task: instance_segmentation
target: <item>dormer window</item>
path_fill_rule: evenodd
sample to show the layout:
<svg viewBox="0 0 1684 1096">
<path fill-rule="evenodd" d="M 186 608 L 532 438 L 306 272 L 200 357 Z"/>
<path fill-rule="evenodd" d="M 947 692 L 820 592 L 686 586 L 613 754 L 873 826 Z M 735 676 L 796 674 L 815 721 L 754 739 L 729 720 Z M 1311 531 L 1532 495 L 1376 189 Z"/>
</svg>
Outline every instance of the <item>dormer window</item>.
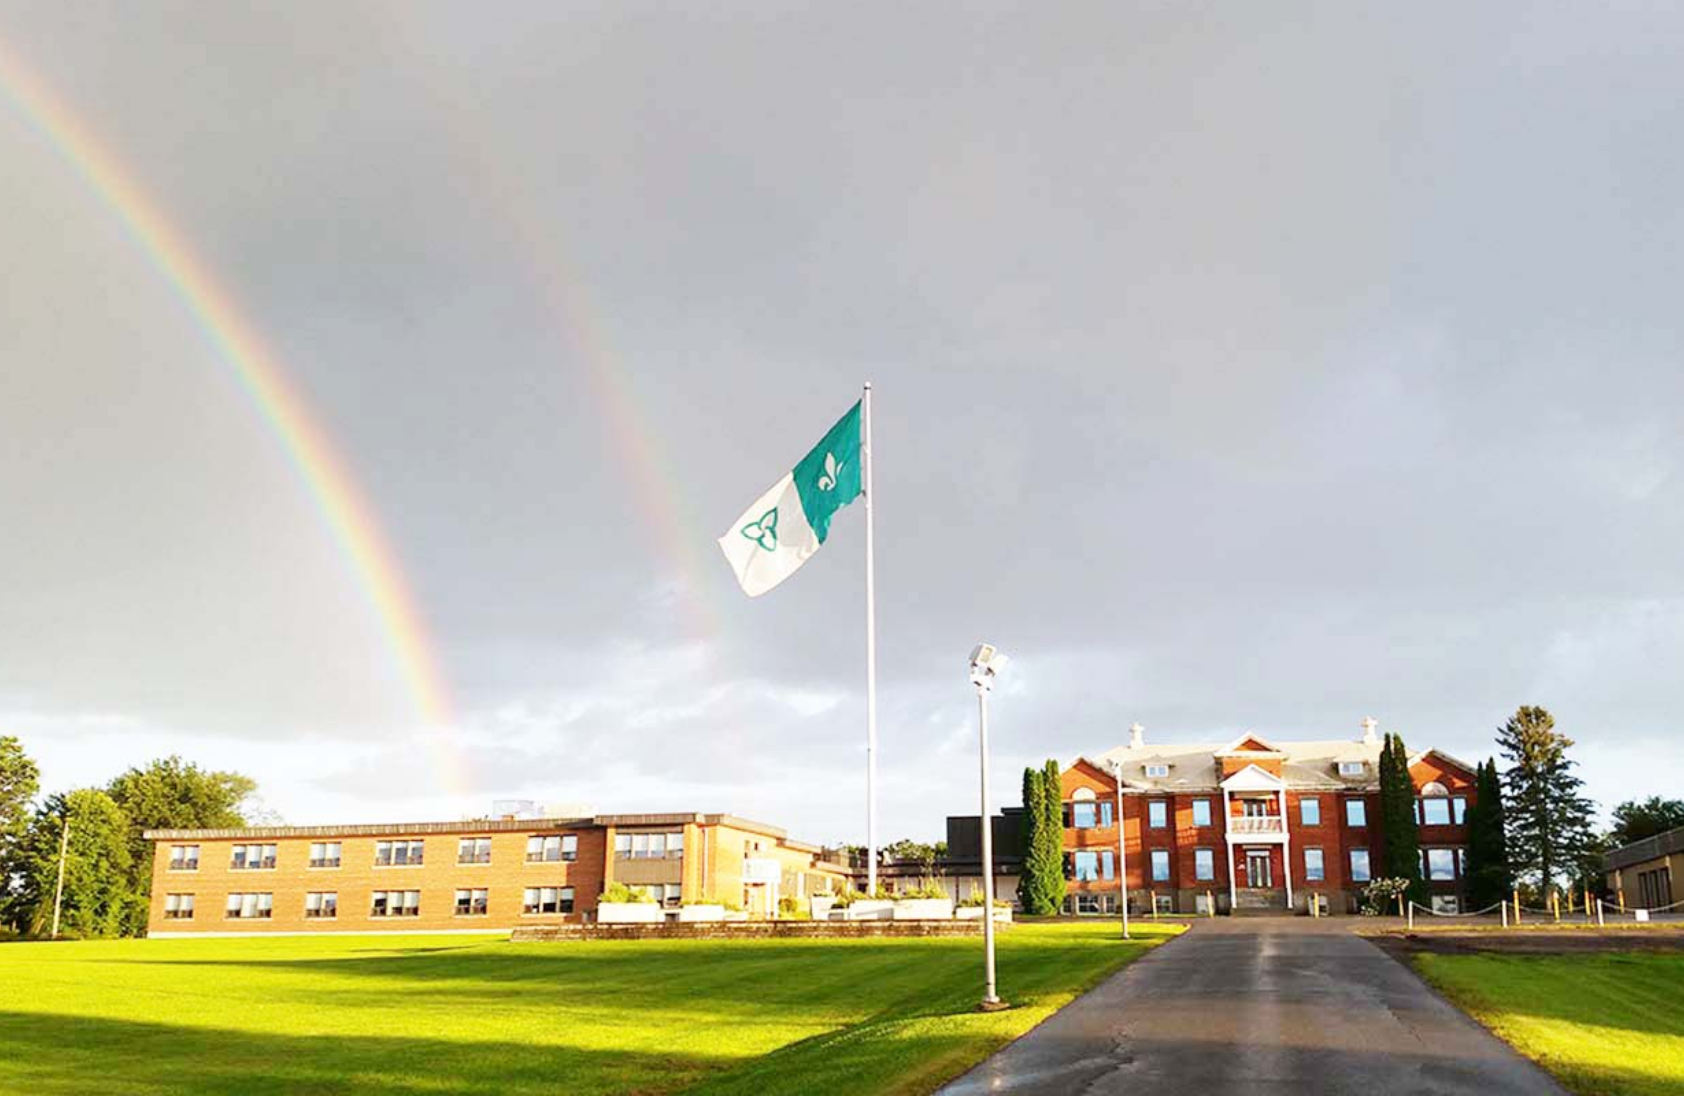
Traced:
<svg viewBox="0 0 1684 1096">
<path fill-rule="evenodd" d="M 1169 774 L 1169 765 L 1165 763 L 1149 763 L 1145 765 L 1145 773 L 1148 778 L 1167 778 Z"/>
<path fill-rule="evenodd" d="M 1364 775 L 1366 768 L 1365 762 L 1359 761 L 1342 761 L 1338 763 L 1339 776 L 1358 777 Z"/>
</svg>

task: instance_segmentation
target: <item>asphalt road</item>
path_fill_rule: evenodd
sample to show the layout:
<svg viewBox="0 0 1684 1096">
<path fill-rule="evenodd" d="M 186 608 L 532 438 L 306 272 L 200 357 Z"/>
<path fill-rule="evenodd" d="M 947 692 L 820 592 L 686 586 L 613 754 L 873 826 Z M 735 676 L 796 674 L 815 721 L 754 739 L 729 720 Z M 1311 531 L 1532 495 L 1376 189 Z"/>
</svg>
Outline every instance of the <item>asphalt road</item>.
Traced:
<svg viewBox="0 0 1684 1096">
<path fill-rule="evenodd" d="M 1099 1096 L 1112 1093 L 1203 1096 L 1343 1094 L 1366 1096 L 1566 1096 L 1555 1082 L 1445 1001 L 1371 943 L 1353 934 L 1344 919 L 1220 919 L 1197 922 L 1187 934 L 1155 950 L 940 1091 L 948 1096 L 1008 1093 L 1018 1096 Z"/>
</svg>

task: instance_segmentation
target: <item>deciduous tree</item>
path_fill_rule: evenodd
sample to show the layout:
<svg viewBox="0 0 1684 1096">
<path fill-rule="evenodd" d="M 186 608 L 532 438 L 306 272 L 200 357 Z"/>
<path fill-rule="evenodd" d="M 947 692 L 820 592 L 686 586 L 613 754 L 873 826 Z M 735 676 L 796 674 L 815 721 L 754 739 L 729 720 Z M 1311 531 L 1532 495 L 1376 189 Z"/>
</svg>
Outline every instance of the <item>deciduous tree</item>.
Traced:
<svg viewBox="0 0 1684 1096">
<path fill-rule="evenodd" d="M 35 813 L 19 849 L 19 884 L 7 907 L 7 921 L 14 929 L 35 935 L 47 935 L 51 929 L 60 858 L 61 840 L 67 821 L 70 830 L 64 863 L 61 934 L 76 937 L 118 936 L 138 916 L 143 925 L 146 898 L 132 889 L 128 821 L 116 803 L 101 790 L 84 789 L 49 797 Z"/>
<path fill-rule="evenodd" d="M 1621 803 L 1612 811 L 1613 827 L 1608 838 L 1614 846 L 1629 844 L 1666 831 L 1684 826 L 1684 800 L 1654 796 L 1644 800 L 1629 800 Z"/>
</svg>

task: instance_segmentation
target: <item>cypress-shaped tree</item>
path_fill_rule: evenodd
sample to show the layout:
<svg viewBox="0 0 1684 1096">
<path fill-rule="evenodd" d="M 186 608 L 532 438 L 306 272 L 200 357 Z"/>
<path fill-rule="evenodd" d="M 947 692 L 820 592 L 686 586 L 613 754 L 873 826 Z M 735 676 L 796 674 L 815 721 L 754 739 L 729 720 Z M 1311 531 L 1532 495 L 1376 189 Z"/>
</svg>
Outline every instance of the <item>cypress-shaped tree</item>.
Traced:
<svg viewBox="0 0 1684 1096">
<path fill-rule="evenodd" d="M 1418 826 L 1415 810 L 1415 789 L 1409 773 L 1407 752 L 1400 734 L 1386 734 L 1379 769 L 1381 817 L 1384 830 L 1384 877 L 1409 881 L 1409 899 L 1424 904 L 1428 897 L 1421 871 Z"/>
<path fill-rule="evenodd" d="M 1045 874 L 1041 853 L 1042 843 L 1038 838 L 1045 821 L 1044 794 L 1041 771 L 1032 767 L 1026 767 L 1023 776 L 1022 806 L 1023 810 L 1023 843 L 1024 853 L 1018 889 L 1019 902 L 1026 913 L 1040 915 L 1050 912 L 1047 908 Z"/>
<path fill-rule="evenodd" d="M 1491 759 L 1478 765 L 1475 802 L 1467 810 L 1468 844 L 1467 866 L 1469 903 L 1475 909 L 1484 909 L 1508 898 L 1512 889 L 1512 874 L 1508 863 L 1501 786 L 1495 761 Z"/>
<path fill-rule="evenodd" d="M 1503 776 L 1505 796 L 1505 821 L 1510 865 L 1515 875 L 1536 883 L 1542 893 L 1558 885 L 1582 865 L 1592 841 L 1590 825 L 1591 802 L 1579 793 L 1583 782 L 1572 772 L 1575 764 L 1566 754 L 1573 741 L 1555 730 L 1553 717 L 1544 707 L 1522 706 L 1498 732 L 1498 744 L 1503 754 L 1512 764 Z"/>
<path fill-rule="evenodd" d="M 1052 913 L 1062 909 L 1067 889 L 1064 865 L 1063 839 L 1064 835 L 1064 820 L 1061 767 L 1057 759 L 1047 759 L 1042 774 L 1044 819 L 1043 832 L 1047 870 L 1047 886 L 1046 897 Z"/>
</svg>

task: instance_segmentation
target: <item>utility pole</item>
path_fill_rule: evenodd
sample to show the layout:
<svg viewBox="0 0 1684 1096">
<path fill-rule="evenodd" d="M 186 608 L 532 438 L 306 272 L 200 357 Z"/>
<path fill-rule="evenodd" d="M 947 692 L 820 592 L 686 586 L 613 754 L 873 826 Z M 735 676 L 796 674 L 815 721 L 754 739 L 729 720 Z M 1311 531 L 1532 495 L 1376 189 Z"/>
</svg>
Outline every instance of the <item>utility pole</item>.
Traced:
<svg viewBox="0 0 1684 1096">
<path fill-rule="evenodd" d="M 61 845 L 56 884 L 51 938 L 56 940 L 59 936 L 65 868 L 66 864 L 69 827 L 68 813 L 62 816 L 61 835 Z"/>
<path fill-rule="evenodd" d="M 996 990 L 994 907 L 994 889 L 991 823 L 989 799 L 988 728 L 988 695 L 998 674 L 1010 659 L 991 644 L 978 644 L 971 654 L 971 681 L 977 688 L 979 711 L 980 797 L 980 830 L 983 894 L 982 921 L 985 957 L 985 980 L 984 995 L 978 1007 L 983 1011 L 995 1011 L 1009 1007 L 998 996 Z"/>
</svg>

